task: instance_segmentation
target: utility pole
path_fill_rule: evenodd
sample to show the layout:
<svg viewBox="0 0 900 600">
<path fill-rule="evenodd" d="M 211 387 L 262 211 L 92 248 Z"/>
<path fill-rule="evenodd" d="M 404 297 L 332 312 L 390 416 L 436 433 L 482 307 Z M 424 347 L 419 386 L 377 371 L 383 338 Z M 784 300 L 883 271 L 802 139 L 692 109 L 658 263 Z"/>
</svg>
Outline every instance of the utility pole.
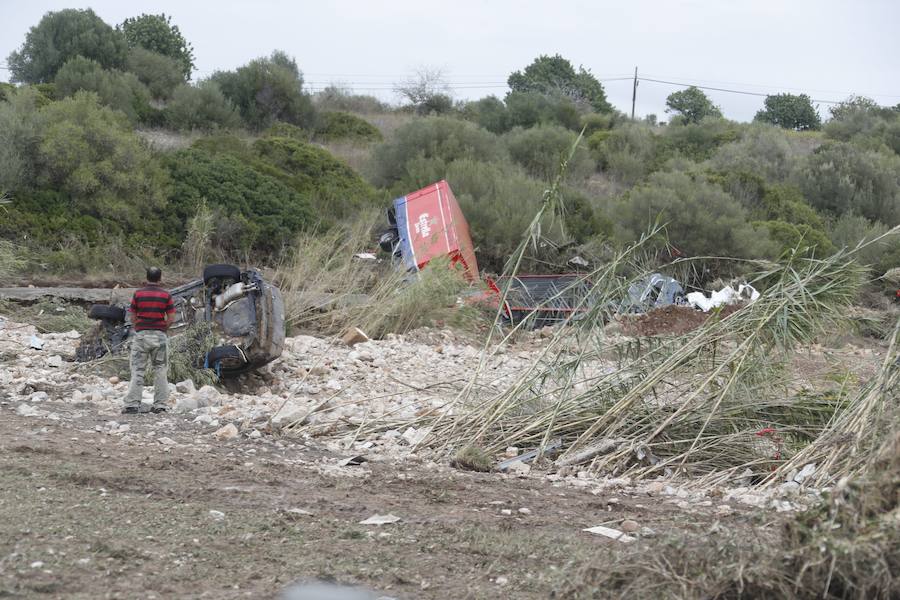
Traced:
<svg viewBox="0 0 900 600">
<path fill-rule="evenodd" d="M 636 95 L 638 84 L 638 68 L 636 65 L 635 70 L 633 85 L 633 93 L 632 104 L 631 119 L 634 120 L 635 116 Z"/>
</svg>

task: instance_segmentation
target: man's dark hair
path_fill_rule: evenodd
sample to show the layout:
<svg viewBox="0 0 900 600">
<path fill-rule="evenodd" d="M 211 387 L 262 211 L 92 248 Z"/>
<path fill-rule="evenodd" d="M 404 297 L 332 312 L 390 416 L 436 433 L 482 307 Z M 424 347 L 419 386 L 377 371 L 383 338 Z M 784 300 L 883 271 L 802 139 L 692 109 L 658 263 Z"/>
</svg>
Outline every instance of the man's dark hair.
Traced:
<svg viewBox="0 0 900 600">
<path fill-rule="evenodd" d="M 148 282 L 153 283 L 157 283 L 161 281 L 162 272 L 160 268 L 156 267 L 149 267 L 146 272 L 146 277 Z"/>
</svg>

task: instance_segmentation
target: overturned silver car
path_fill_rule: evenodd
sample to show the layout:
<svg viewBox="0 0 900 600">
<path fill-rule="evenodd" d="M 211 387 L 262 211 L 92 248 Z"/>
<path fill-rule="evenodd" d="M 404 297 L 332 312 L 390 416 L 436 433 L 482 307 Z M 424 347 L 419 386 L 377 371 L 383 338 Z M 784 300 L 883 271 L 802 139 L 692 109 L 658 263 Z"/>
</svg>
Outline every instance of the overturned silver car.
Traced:
<svg viewBox="0 0 900 600">
<path fill-rule="evenodd" d="M 252 269 L 244 271 L 233 265 L 215 264 L 204 269 L 202 278 L 170 290 L 176 309 L 174 321 L 168 332 L 170 337 L 185 334 L 191 326 L 206 323 L 215 337 L 216 345 L 196 357 L 196 366 L 214 369 L 220 377 L 228 377 L 261 367 L 278 358 L 282 354 L 285 337 L 285 309 L 280 289 L 264 280 L 259 272 Z M 83 362 L 94 360 L 108 353 L 120 352 L 127 348 L 133 331 L 129 312 L 125 306 L 94 304 L 88 315 L 98 321 L 96 331 L 83 339 L 76 352 L 76 360 Z"/>
</svg>

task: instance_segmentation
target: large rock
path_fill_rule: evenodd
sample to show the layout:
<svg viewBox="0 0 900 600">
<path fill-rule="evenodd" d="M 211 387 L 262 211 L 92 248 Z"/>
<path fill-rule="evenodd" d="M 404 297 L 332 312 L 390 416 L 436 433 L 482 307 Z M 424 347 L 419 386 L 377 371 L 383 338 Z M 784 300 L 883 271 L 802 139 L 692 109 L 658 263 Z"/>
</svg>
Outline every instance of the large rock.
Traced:
<svg viewBox="0 0 900 600">
<path fill-rule="evenodd" d="M 197 396 L 186 396 L 177 399 L 174 409 L 174 412 L 179 413 L 187 413 L 199 409 L 199 404 Z"/>
<path fill-rule="evenodd" d="M 342 341 L 347 345 L 351 347 L 359 343 L 367 342 L 370 338 L 361 330 L 355 327 L 352 327 L 346 330 L 342 336 Z"/>
<path fill-rule="evenodd" d="M 175 384 L 175 388 L 178 393 L 186 394 L 190 394 L 195 393 L 196 389 L 192 380 L 188 379 Z"/>
<path fill-rule="evenodd" d="M 225 441 L 237 438 L 239 436 L 239 432 L 237 428 L 234 424 L 229 423 L 219 429 L 213 434 L 217 439 L 221 441 Z"/>
</svg>

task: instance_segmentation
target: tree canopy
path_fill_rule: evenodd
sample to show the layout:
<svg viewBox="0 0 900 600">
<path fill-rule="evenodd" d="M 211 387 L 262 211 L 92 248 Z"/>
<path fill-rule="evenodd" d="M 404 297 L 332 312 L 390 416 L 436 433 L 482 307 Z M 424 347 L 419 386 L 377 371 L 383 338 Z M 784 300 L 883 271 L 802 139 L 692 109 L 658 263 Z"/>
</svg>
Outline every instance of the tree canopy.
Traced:
<svg viewBox="0 0 900 600">
<path fill-rule="evenodd" d="M 509 77 L 507 82 L 512 92 L 537 92 L 545 94 L 562 94 L 571 98 L 578 103 L 585 103 L 598 112 L 611 112 L 612 108 L 607 99 L 603 85 L 587 70 L 580 66 L 577 72 L 570 61 L 558 54 L 553 56 L 541 55 L 522 71 L 513 72 Z"/>
<path fill-rule="evenodd" d="M 754 120 L 769 123 L 787 129 L 791 129 L 799 131 L 808 130 L 817 130 L 821 128 L 821 120 L 808 95 L 779 94 L 767 96 L 764 102 L 764 109 L 757 112 Z"/>
<path fill-rule="evenodd" d="M 11 52 L 7 60 L 12 76 L 12 81 L 33 84 L 51 82 L 60 68 L 70 59 L 80 56 L 96 61 L 104 68 L 123 68 L 126 59 L 127 44 L 121 33 L 108 25 L 90 9 L 67 9 L 56 12 L 48 12 L 37 25 L 30 29 L 20 50 Z"/>
<path fill-rule="evenodd" d="M 237 108 L 246 124 L 256 129 L 264 129 L 278 120 L 300 126 L 309 126 L 313 123 L 314 111 L 310 97 L 303 90 L 303 77 L 295 61 L 284 52 L 275 50 L 270 57 L 256 59 L 234 71 L 217 72 L 210 78 L 220 86 L 222 92 Z"/>
<path fill-rule="evenodd" d="M 191 73 L 195 67 L 193 49 L 183 36 L 177 25 L 172 25 L 170 17 L 164 14 L 154 15 L 143 14 L 138 17 L 127 18 L 119 27 L 130 47 L 141 47 L 173 59 L 178 63 L 184 80 L 190 80 Z"/>
<path fill-rule="evenodd" d="M 696 123 L 706 117 L 721 117 L 722 113 L 718 106 L 714 105 L 704 92 L 695 86 L 691 86 L 685 89 L 675 92 L 669 95 L 666 100 L 667 112 L 673 112 L 681 116 L 686 123 Z"/>
</svg>

